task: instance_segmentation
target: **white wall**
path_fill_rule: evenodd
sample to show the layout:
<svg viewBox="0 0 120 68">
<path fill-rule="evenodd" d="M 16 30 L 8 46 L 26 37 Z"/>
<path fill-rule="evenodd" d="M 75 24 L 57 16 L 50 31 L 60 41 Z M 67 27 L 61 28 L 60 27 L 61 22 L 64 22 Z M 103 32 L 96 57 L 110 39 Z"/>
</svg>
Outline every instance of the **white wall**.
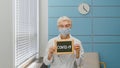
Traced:
<svg viewBox="0 0 120 68">
<path fill-rule="evenodd" d="M 40 20 L 39 26 L 40 25 L 39 27 L 41 28 L 39 29 L 40 35 L 40 57 L 43 57 L 44 55 L 44 54 L 48 40 L 48 0 L 40 0 L 40 7 L 39 5 L 40 9 L 39 12 L 40 10 L 40 18 L 39 16 Z"/>
<path fill-rule="evenodd" d="M 13 65 L 14 64 L 13 61 L 13 33 L 12 35 L 13 31 L 12 16 L 12 0 L 0 0 L 0 68 L 14 68 Z"/>
</svg>

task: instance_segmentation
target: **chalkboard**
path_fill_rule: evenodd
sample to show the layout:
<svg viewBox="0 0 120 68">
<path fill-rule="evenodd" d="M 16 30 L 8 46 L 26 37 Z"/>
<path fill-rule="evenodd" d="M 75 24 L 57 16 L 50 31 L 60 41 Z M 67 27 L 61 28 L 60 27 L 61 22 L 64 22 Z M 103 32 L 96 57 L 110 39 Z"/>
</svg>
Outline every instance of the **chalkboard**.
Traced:
<svg viewBox="0 0 120 68">
<path fill-rule="evenodd" d="M 59 54 L 70 54 L 74 53 L 73 49 L 74 51 L 73 40 L 55 40 L 56 48 L 56 53 Z"/>
</svg>

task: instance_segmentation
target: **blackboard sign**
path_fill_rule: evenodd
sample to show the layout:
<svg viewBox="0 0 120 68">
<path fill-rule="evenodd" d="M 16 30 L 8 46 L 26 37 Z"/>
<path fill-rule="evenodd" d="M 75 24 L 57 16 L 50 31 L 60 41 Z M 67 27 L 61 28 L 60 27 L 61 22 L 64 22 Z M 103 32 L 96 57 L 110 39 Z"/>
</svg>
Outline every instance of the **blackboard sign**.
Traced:
<svg viewBox="0 0 120 68">
<path fill-rule="evenodd" d="M 70 54 L 74 53 L 74 51 L 73 40 L 55 40 L 56 49 L 56 53 L 59 54 Z"/>
</svg>

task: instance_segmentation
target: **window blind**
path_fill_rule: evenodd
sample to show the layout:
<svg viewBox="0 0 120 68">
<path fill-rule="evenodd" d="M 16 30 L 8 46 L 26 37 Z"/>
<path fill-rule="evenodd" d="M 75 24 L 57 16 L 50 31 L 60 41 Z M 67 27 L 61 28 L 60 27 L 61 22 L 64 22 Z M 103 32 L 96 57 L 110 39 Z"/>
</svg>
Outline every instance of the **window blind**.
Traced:
<svg viewBox="0 0 120 68">
<path fill-rule="evenodd" d="M 30 58 L 34 56 L 36 56 L 37 52 L 37 0 L 15 0 L 15 4 L 16 2 L 15 7 L 15 37 L 16 41 L 14 42 L 16 42 L 15 53 L 15 64 L 16 68 L 20 65 L 26 61 Z"/>
</svg>

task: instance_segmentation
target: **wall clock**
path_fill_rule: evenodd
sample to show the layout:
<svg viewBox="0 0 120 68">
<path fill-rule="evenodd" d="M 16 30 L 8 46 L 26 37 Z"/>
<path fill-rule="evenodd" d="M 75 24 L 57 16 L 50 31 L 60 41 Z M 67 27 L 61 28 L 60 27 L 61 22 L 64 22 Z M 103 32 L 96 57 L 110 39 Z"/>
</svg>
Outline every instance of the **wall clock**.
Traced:
<svg viewBox="0 0 120 68">
<path fill-rule="evenodd" d="M 82 14 L 84 15 L 89 13 L 90 9 L 90 8 L 89 4 L 85 3 L 81 3 L 78 7 L 78 11 Z"/>
</svg>

